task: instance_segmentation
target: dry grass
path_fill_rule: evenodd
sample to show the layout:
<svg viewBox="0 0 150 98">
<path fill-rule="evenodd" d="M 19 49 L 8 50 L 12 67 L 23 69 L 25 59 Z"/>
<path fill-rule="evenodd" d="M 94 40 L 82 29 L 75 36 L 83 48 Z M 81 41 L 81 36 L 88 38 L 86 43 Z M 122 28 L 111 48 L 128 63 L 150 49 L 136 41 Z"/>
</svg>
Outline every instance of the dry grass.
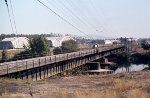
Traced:
<svg viewBox="0 0 150 98">
<path fill-rule="evenodd" d="M 128 98 L 150 98 L 150 94 L 147 93 L 139 89 L 133 89 L 135 90 L 131 90 L 128 94 Z"/>
<path fill-rule="evenodd" d="M 150 98 L 150 94 L 148 94 L 138 89 L 133 90 L 129 91 L 127 95 L 123 95 L 120 93 L 116 91 L 104 91 L 106 92 L 98 91 L 93 92 L 89 91 L 75 91 L 72 93 L 70 93 L 62 91 L 60 92 L 61 91 L 57 92 L 48 92 L 46 95 L 43 93 L 36 95 L 33 96 L 33 98 L 43 98 L 41 97 L 46 98 Z M 30 94 L 16 93 L 17 94 L 4 93 L 0 98 L 32 98 Z"/>
<path fill-rule="evenodd" d="M 0 78 L 0 84 L 15 84 L 19 85 L 26 84 L 31 84 L 35 81 L 29 80 L 31 79 L 25 80 L 17 79 L 17 80 L 13 78 L 12 79 L 6 78 Z"/>
<path fill-rule="evenodd" d="M 27 94 L 17 93 L 15 94 L 6 93 L 2 94 L 2 96 L 0 98 L 31 98 L 31 96 Z"/>
<path fill-rule="evenodd" d="M 7 50 L 8 58 L 10 58 L 10 59 L 14 57 L 14 55 L 15 55 L 25 50 L 23 49 L 9 49 L 11 50 Z M 2 50 L 0 50 L 0 60 L 2 57 Z"/>
<path fill-rule="evenodd" d="M 76 92 L 75 94 L 76 98 L 121 98 L 120 94 L 114 91 L 98 92 L 89 92 L 91 91 L 85 93 L 85 92 L 80 93 L 82 92 Z"/>
<path fill-rule="evenodd" d="M 113 82 L 114 86 L 114 89 L 119 92 L 123 92 L 127 91 L 131 89 L 132 89 L 139 87 L 137 86 L 141 84 L 138 84 L 137 85 L 136 81 L 123 79 L 114 79 L 114 84 Z"/>
<path fill-rule="evenodd" d="M 14 80 L 4 79 L 0 79 L 0 85 L 5 84 L 9 85 L 1 94 L 2 98 L 31 98 L 32 95 L 33 97 L 34 98 L 150 98 L 150 71 L 146 71 L 148 72 L 142 72 L 124 73 L 122 76 L 121 74 L 117 75 L 96 76 L 83 76 L 67 77 L 51 79 L 46 79 L 48 80 L 34 82 L 28 81 Z M 10 89 L 12 85 L 13 88 L 15 83 L 20 85 L 15 85 L 19 90 L 14 91 L 16 92 L 11 92 Z"/>
<path fill-rule="evenodd" d="M 62 91 L 58 90 L 57 92 L 49 92 L 47 96 L 49 98 L 150 98 L 150 94 L 142 91 L 143 90 L 137 89 L 133 89 L 135 90 L 130 90 L 128 91 L 124 94 L 120 92 L 111 90 L 105 91 L 89 91 L 91 90 L 83 91 L 77 90 L 71 93 L 68 93 L 71 91 Z"/>
</svg>

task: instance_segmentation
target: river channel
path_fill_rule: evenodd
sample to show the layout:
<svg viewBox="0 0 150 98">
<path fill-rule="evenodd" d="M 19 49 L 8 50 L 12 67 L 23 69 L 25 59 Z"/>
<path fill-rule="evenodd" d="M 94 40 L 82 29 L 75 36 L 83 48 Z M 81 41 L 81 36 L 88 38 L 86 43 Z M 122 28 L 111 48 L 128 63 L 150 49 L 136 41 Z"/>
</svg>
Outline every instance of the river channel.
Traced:
<svg viewBox="0 0 150 98">
<path fill-rule="evenodd" d="M 136 71 L 140 71 L 147 67 L 149 67 L 149 65 L 147 64 L 123 64 L 125 65 L 121 65 L 113 72 L 115 73 L 128 72 Z"/>
</svg>

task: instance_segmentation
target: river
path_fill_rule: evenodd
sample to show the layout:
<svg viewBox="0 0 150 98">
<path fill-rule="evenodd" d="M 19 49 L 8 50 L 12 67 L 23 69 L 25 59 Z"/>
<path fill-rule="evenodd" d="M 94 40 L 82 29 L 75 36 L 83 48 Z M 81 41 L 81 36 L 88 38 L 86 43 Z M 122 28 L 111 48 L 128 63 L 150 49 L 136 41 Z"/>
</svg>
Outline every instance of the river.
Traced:
<svg viewBox="0 0 150 98">
<path fill-rule="evenodd" d="M 140 71 L 147 67 L 149 67 L 148 64 L 125 64 L 124 66 L 120 66 L 114 71 L 115 73 L 128 72 L 136 71 Z"/>
</svg>

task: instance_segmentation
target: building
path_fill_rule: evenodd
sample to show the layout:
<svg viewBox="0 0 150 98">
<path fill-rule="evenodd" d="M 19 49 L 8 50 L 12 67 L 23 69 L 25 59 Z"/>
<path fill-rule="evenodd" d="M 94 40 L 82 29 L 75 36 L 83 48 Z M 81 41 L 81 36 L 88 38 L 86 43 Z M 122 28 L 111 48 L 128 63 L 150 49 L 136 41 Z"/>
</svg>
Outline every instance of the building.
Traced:
<svg viewBox="0 0 150 98">
<path fill-rule="evenodd" d="M 107 45 L 117 44 L 121 44 L 121 42 L 119 40 L 113 39 L 106 40 L 108 39 L 104 40 L 104 44 Z"/>
<path fill-rule="evenodd" d="M 104 44 L 108 45 L 112 45 L 114 43 L 110 40 L 104 40 Z"/>
<path fill-rule="evenodd" d="M 29 44 L 28 40 L 30 40 L 28 38 L 24 37 L 12 37 L 10 38 L 6 38 L 1 41 L 0 42 L 0 49 L 22 49 L 25 47 L 23 46 L 28 46 Z"/>
<path fill-rule="evenodd" d="M 65 36 L 63 37 L 47 37 L 47 41 L 48 39 L 49 46 L 56 47 L 60 47 L 62 44 L 62 42 L 70 40 L 75 40 L 71 37 L 69 36 Z"/>
<path fill-rule="evenodd" d="M 150 44 L 150 41 L 145 41 L 149 44 Z"/>
<path fill-rule="evenodd" d="M 118 44 L 122 44 L 120 40 L 112 40 L 113 44 L 120 45 Z"/>
</svg>

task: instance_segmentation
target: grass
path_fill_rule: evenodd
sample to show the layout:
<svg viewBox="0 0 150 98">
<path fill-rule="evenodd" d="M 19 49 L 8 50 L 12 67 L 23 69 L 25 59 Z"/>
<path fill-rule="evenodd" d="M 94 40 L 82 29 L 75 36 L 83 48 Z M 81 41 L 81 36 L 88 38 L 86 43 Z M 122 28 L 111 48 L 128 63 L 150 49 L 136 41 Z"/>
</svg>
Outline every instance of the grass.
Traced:
<svg viewBox="0 0 150 98">
<path fill-rule="evenodd" d="M 30 95 L 18 93 L 14 94 L 4 93 L 6 94 L 2 94 L 2 96 L 0 98 L 31 98 L 31 96 Z"/>
<path fill-rule="evenodd" d="M 124 96 L 121 94 L 115 91 L 98 92 L 86 92 L 76 91 L 72 93 L 62 92 L 52 92 L 54 93 L 49 92 L 46 96 L 48 98 L 150 98 L 150 95 L 142 91 L 137 89 L 138 90 L 133 90 L 129 91 L 127 95 L 125 96 Z M 31 95 L 29 94 L 16 93 L 16 94 L 5 93 L 1 95 L 3 96 L 1 97 L 0 98 L 31 98 Z M 43 92 L 40 97 L 39 98 L 43 96 Z M 39 97 L 34 97 L 37 98 Z M 52 97 L 49 97 L 50 96 Z"/>
<path fill-rule="evenodd" d="M 109 75 L 99 76 L 100 75 L 89 76 L 91 75 L 85 76 L 65 77 L 48 79 L 35 82 L 30 81 L 26 81 L 9 79 L 0 79 L 0 87 L 2 87 L 5 83 L 5 90 L 4 88 L 2 92 L 0 98 L 31 98 L 32 95 L 33 97 L 34 98 L 150 98 L 150 71 L 146 71 L 142 72 L 138 72 L 126 73 L 114 75 Z M 18 87 L 16 88 L 19 89 L 13 92 L 10 90 L 14 87 Z"/>
<path fill-rule="evenodd" d="M 145 87 L 139 87 L 142 86 L 141 83 L 137 85 L 135 85 L 136 81 L 132 81 L 123 79 L 114 79 L 113 85 L 112 89 L 105 90 L 101 91 L 97 90 L 90 90 L 90 87 L 88 91 L 88 89 L 82 90 L 84 89 L 80 90 L 82 89 L 77 89 L 74 91 L 73 91 L 66 89 L 58 89 L 52 93 L 52 92 L 46 96 L 52 96 L 52 98 L 150 98 L 150 93 L 145 92 L 145 91 L 141 89 Z"/>
<path fill-rule="evenodd" d="M 23 49 L 8 49 L 7 52 L 9 60 L 10 59 L 14 57 L 14 55 L 15 55 L 25 50 Z M 2 50 L 0 50 L 0 60 L 2 57 Z"/>
</svg>

